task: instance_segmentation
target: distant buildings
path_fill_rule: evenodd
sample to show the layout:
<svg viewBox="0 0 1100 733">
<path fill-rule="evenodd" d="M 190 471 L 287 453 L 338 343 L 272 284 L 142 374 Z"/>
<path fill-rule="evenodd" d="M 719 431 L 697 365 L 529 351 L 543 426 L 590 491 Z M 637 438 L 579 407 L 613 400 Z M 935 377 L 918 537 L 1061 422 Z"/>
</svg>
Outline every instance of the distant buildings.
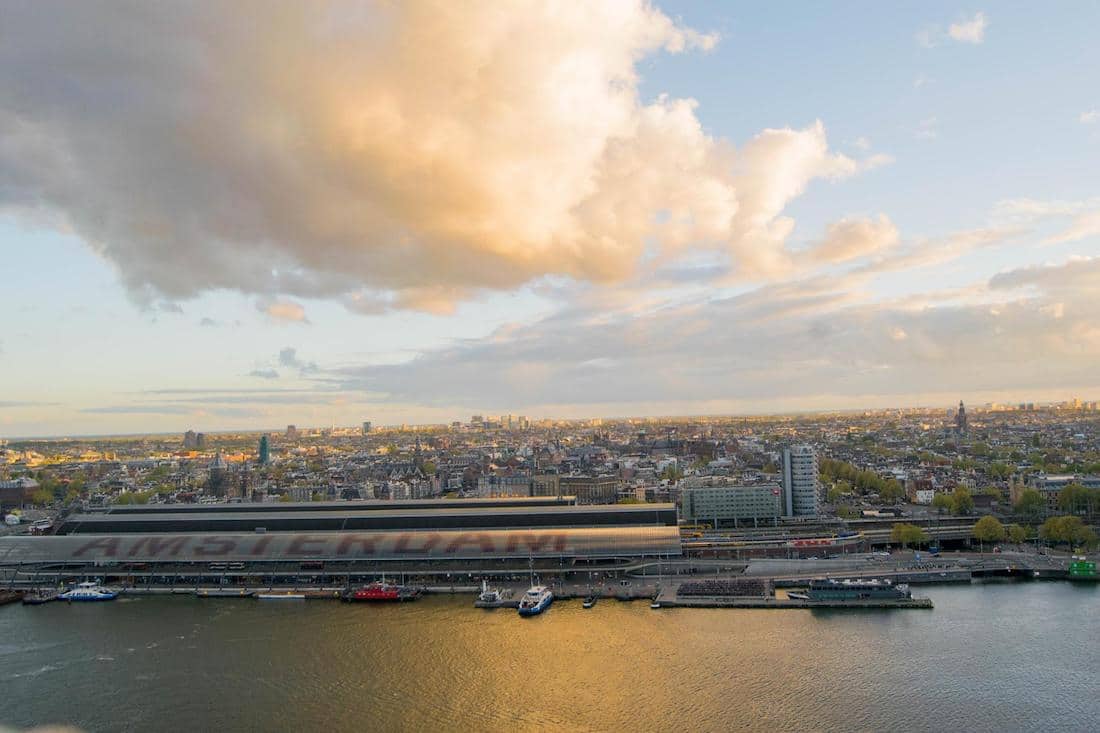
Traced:
<svg viewBox="0 0 1100 733">
<path fill-rule="evenodd" d="M 204 450 L 206 442 L 204 433 L 197 433 L 192 430 L 188 430 L 183 437 L 183 446 L 185 450 Z"/>
<path fill-rule="evenodd" d="M 270 452 L 269 439 L 267 435 L 262 435 L 259 441 L 258 452 L 258 461 L 260 465 L 268 465 L 270 462 Z"/>
<path fill-rule="evenodd" d="M 299 434 L 297 429 L 295 425 L 288 425 L 286 429 L 285 435 L 287 440 L 293 441 L 299 439 Z"/>
<path fill-rule="evenodd" d="M 819 471 L 817 455 L 813 448 L 807 445 L 796 445 L 783 450 L 781 471 L 785 516 L 816 516 L 818 512 L 819 490 Z"/>
<path fill-rule="evenodd" d="M 367 435 L 371 432 L 372 428 L 372 421 L 364 421 L 362 424 L 362 435 Z"/>
</svg>

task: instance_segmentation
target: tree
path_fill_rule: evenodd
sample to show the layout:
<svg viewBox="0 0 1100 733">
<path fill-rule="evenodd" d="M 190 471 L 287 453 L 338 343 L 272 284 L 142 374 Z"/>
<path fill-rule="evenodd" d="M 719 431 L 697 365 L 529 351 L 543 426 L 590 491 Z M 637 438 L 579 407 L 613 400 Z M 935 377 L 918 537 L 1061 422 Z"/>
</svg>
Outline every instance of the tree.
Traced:
<svg viewBox="0 0 1100 733">
<path fill-rule="evenodd" d="M 1011 524 L 1006 529 L 1008 538 L 1012 543 L 1021 544 L 1026 541 L 1028 534 L 1028 530 L 1024 527 L 1018 524 Z"/>
<path fill-rule="evenodd" d="M 1089 539 L 1088 533 L 1093 531 L 1085 526 L 1080 517 L 1069 515 L 1049 517 L 1041 526 L 1039 530 L 1039 535 L 1041 539 L 1055 544 L 1064 543 L 1070 544 L 1076 542 Z"/>
<path fill-rule="evenodd" d="M 1080 513 L 1088 508 L 1091 492 L 1081 484 L 1077 482 L 1071 482 L 1064 487 L 1059 493 L 1058 498 L 1058 507 L 1064 511 L 1075 513 Z"/>
<path fill-rule="evenodd" d="M 284 503 L 288 503 L 291 502 L 291 498 L 289 494 L 284 494 L 280 496 L 279 501 Z"/>
<path fill-rule="evenodd" d="M 943 514 L 951 509 L 952 505 L 951 497 L 948 494 L 941 492 L 934 494 L 932 502 L 932 506 L 937 509 L 938 513 Z"/>
<path fill-rule="evenodd" d="M 897 479 L 891 478 L 886 480 L 879 492 L 882 499 L 887 502 L 894 503 L 900 500 L 906 495 L 900 483 Z"/>
<path fill-rule="evenodd" d="M 988 472 L 991 477 L 998 479 L 1006 479 L 1012 474 L 1013 470 L 1008 464 L 998 462 L 989 466 Z"/>
<path fill-rule="evenodd" d="M 907 548 L 909 544 L 920 545 L 927 541 L 927 536 L 923 529 L 918 526 L 906 523 L 894 523 L 891 533 L 891 542 L 901 544 L 903 548 Z"/>
<path fill-rule="evenodd" d="M 973 511 L 974 505 L 973 497 L 968 489 L 964 487 L 957 487 L 952 494 L 952 512 L 957 515 L 968 515 Z"/>
<path fill-rule="evenodd" d="M 990 516 L 985 516 L 978 520 L 973 529 L 973 533 L 975 538 L 979 539 L 981 546 L 981 551 L 984 552 L 984 542 L 998 542 L 1004 539 L 1005 533 L 1005 529 L 1001 522 L 994 517 Z"/>
<path fill-rule="evenodd" d="M 1033 517 L 1038 515 L 1046 508 L 1046 502 L 1041 493 L 1034 489 L 1029 488 L 1023 490 L 1020 494 L 1014 508 L 1017 513 Z"/>
<path fill-rule="evenodd" d="M 44 506 L 54 501 L 54 494 L 52 490 L 40 486 L 40 487 L 33 492 L 31 496 L 31 500 L 35 505 Z"/>
</svg>

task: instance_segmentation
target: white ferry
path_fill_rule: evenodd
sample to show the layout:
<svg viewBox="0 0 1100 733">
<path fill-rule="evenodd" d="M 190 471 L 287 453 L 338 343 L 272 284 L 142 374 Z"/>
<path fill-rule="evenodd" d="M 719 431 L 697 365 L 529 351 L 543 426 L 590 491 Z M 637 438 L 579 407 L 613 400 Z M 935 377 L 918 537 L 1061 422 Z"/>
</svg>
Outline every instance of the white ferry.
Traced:
<svg viewBox="0 0 1100 733">
<path fill-rule="evenodd" d="M 58 595 L 59 600 L 74 601 L 107 601 L 115 599 L 118 595 L 118 591 L 101 586 L 97 582 L 87 581 L 79 583 L 75 588 Z"/>
<path fill-rule="evenodd" d="M 524 616 L 531 616 L 539 614 L 549 607 L 553 601 L 553 593 L 548 587 L 540 585 L 533 585 L 526 593 L 521 600 L 518 609 L 519 615 Z"/>
</svg>

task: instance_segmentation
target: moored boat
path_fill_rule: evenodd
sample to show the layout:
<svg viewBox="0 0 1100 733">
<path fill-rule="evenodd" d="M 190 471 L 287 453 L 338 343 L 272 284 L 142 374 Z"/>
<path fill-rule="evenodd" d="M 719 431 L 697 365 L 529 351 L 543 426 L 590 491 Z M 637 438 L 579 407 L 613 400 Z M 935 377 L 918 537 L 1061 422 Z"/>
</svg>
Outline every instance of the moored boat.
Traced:
<svg viewBox="0 0 1100 733">
<path fill-rule="evenodd" d="M 533 616 L 541 613 L 553 603 L 553 593 L 548 587 L 540 585 L 533 585 L 525 594 L 521 600 L 517 610 L 520 616 Z"/>
<path fill-rule="evenodd" d="M 304 593 L 285 591 L 287 592 L 272 592 L 256 593 L 255 598 L 262 600 L 305 600 L 306 597 Z"/>
<path fill-rule="evenodd" d="M 593 595 L 588 595 L 582 602 L 582 608 L 589 609 L 595 606 L 597 601 L 597 596 Z"/>
<path fill-rule="evenodd" d="M 58 600 L 59 595 L 58 591 L 50 589 L 44 590 L 35 590 L 24 593 L 22 600 L 23 605 L 40 605 Z"/>
<path fill-rule="evenodd" d="M 80 583 L 74 588 L 58 595 L 58 599 L 68 601 L 86 602 L 91 601 L 107 601 L 114 600 L 118 595 L 118 591 L 113 589 L 102 586 L 98 583 L 93 581 L 86 581 Z"/>
<path fill-rule="evenodd" d="M 420 595 L 420 589 L 412 587 L 388 583 L 384 581 L 374 582 L 360 588 L 352 590 L 344 595 L 344 600 L 354 602 L 400 602 L 416 600 Z"/>
<path fill-rule="evenodd" d="M 490 588 L 486 580 L 483 580 L 481 592 L 479 593 L 478 600 L 484 603 L 499 603 L 502 598 L 500 591 L 498 589 Z"/>
</svg>

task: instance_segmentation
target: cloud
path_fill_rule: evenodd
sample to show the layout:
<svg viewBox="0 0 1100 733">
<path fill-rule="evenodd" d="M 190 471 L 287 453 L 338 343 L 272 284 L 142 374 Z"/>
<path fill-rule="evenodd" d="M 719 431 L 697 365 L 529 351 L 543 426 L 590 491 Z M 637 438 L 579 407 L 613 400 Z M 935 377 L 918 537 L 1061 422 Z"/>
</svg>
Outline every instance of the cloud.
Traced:
<svg viewBox="0 0 1100 733">
<path fill-rule="evenodd" d="M 950 25 L 948 29 L 948 34 L 952 39 L 957 41 L 975 44 L 981 44 L 984 40 L 985 30 L 987 26 L 987 20 L 984 12 L 977 12 L 971 19 L 957 22 Z"/>
<path fill-rule="evenodd" d="M 305 323 L 309 323 L 303 306 L 293 301 L 287 300 L 268 300 L 264 299 L 256 302 L 256 308 L 274 321 Z"/>
<path fill-rule="evenodd" d="M 255 369 L 248 373 L 248 376 L 265 379 L 278 379 L 280 375 L 275 369 Z"/>
<path fill-rule="evenodd" d="M 1078 241 L 1090 237 L 1100 235 L 1100 210 L 1078 214 L 1068 227 L 1062 231 L 1043 240 L 1043 245 L 1052 245 Z"/>
<path fill-rule="evenodd" d="M 208 317 L 203 317 L 199 322 L 200 327 L 218 327 L 220 324 L 215 320 Z"/>
<path fill-rule="evenodd" d="M 880 214 L 877 219 L 860 218 L 854 219 L 846 218 L 829 225 L 824 238 L 810 250 L 810 256 L 821 262 L 838 263 L 883 252 L 896 246 L 899 240 L 898 230 L 885 214 Z"/>
<path fill-rule="evenodd" d="M 510 327 L 507 332 L 429 352 L 403 364 L 350 367 L 331 371 L 345 389 L 368 389 L 387 394 L 387 400 L 435 406 L 561 414 L 678 414 L 775 409 L 776 399 L 835 407 L 850 405 L 862 394 L 885 395 L 884 402 L 908 401 L 918 394 L 1041 390 L 1053 385 L 1097 385 L 1094 365 L 1100 354 L 1098 259 L 1002 274 L 987 284 L 997 293 L 994 301 L 901 308 L 853 293 L 844 279 L 820 277 L 776 287 L 768 285 L 738 296 L 695 302 L 669 301 L 648 310 L 645 319 L 626 308 L 609 313 L 603 308 L 573 307 L 535 323 Z"/>
<path fill-rule="evenodd" d="M 298 370 L 300 374 L 308 374 L 318 371 L 317 363 L 304 361 L 298 358 L 296 349 L 291 347 L 285 347 L 278 353 L 278 363 L 284 367 Z"/>
<path fill-rule="evenodd" d="M 184 312 L 183 308 L 177 303 L 169 301 L 162 301 L 157 304 L 157 308 L 162 312 L 178 314 L 183 314 Z"/>
<path fill-rule="evenodd" d="M 1082 112 L 1079 117 L 1080 124 L 1092 124 L 1100 122 L 1100 110 L 1089 110 L 1091 111 Z"/>
<path fill-rule="evenodd" d="M 6 400 L 4 401 L 0 401 L 0 409 L 7 409 L 29 407 L 38 407 L 55 406 L 60 403 L 51 402 L 33 401 L 14 401 Z"/>
<path fill-rule="evenodd" d="M 112 5 L 72 0 L 68 3 L 22 3 L 6 10 L 0 72 L 0 209 L 50 213 L 116 266 L 133 297 L 149 303 L 226 288 L 263 297 L 276 318 L 302 319 L 275 306 L 292 298 L 334 297 L 360 313 L 402 308 L 441 312 L 485 289 L 509 289 L 550 275 L 598 283 L 624 280 L 653 252 L 669 261 L 695 248 L 723 252 L 745 277 L 765 277 L 790 267 L 786 241 L 794 222 L 782 212 L 815 179 L 838 180 L 882 163 L 882 157 L 862 163 L 829 151 L 823 124 L 763 131 L 739 148 L 704 131 L 692 100 L 667 96 L 645 101 L 639 93 L 641 63 L 655 54 L 708 50 L 718 39 L 681 25 L 642 0 L 588 4 L 400 2 L 234 3 L 145 4 L 122 11 Z"/>
</svg>

